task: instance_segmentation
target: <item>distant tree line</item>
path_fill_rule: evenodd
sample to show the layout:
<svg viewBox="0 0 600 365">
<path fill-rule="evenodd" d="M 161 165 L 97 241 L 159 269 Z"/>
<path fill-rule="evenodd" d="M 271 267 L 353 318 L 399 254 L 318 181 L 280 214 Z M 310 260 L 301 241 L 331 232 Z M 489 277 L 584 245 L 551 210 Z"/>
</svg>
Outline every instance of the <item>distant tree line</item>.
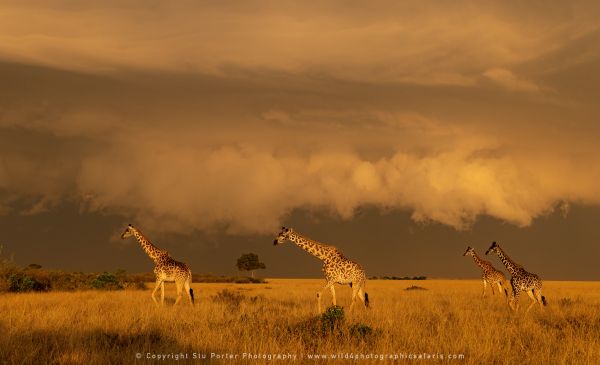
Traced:
<svg viewBox="0 0 600 365">
<path fill-rule="evenodd" d="M 155 283 L 155 274 L 151 272 L 134 274 L 128 273 L 124 270 L 118 270 L 114 273 L 108 272 L 97 273 L 69 272 L 58 270 L 47 270 L 40 265 L 33 263 L 21 268 L 13 259 L 3 255 L 2 245 L 0 245 L 0 292 L 34 292 L 57 291 L 92 290 L 146 289 L 147 282 Z M 247 271 L 251 272 L 252 277 L 244 276 L 229 276 L 194 273 L 192 279 L 193 283 L 236 283 L 241 284 L 266 283 L 264 279 L 254 277 L 254 270 L 265 269 L 266 265 L 259 261 L 257 254 L 249 253 L 241 256 L 238 260 L 236 265 L 240 271 Z"/>
<path fill-rule="evenodd" d="M 373 280 L 427 280 L 426 276 L 411 276 L 413 277 L 405 276 L 401 277 L 395 276 L 373 276 L 368 279 Z"/>
</svg>

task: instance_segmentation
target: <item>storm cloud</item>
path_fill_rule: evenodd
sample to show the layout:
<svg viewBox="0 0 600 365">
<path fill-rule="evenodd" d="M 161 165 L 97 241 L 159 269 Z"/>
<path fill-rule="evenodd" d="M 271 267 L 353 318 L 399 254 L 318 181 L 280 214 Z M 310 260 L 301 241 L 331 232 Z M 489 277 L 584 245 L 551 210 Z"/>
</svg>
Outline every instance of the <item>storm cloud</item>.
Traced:
<svg viewBox="0 0 600 365">
<path fill-rule="evenodd" d="M 598 5 L 584 2 L 537 6 L 519 5 L 518 11 L 507 5 L 405 3 L 347 9 L 344 4 L 331 2 L 316 8 L 291 3 L 246 2 L 235 7 L 216 2 L 147 5 L 136 1 L 77 5 L 65 1 L 49 6 L 44 2 L 4 3 L 0 18 L 0 214 L 18 209 L 23 214 L 37 214 L 65 201 L 77 202 L 82 210 L 120 215 L 165 231 L 224 230 L 234 233 L 271 233 L 294 209 L 319 210 L 350 220 L 360 207 L 409 211 L 414 221 L 436 221 L 460 229 L 468 229 L 482 214 L 521 226 L 530 225 L 535 218 L 558 209 L 567 212 L 569 204 L 600 205 L 600 166 L 600 131 L 597 87 L 600 71 Z"/>
</svg>

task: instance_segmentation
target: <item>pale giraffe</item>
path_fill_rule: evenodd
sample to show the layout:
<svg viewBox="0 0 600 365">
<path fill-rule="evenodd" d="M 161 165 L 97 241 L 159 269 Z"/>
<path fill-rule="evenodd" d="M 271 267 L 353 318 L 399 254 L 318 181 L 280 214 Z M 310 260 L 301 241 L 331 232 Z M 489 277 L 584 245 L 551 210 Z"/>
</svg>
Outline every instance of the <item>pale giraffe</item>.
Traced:
<svg viewBox="0 0 600 365">
<path fill-rule="evenodd" d="M 348 283 L 353 290 L 350 311 L 353 308 L 357 294 L 359 298 L 368 309 L 369 305 L 369 299 L 368 295 L 365 291 L 366 281 L 366 276 L 365 272 L 359 264 L 346 258 L 337 248 L 320 243 L 310 239 L 294 231 L 293 229 L 282 227 L 282 229 L 274 241 L 274 245 L 281 244 L 288 240 L 294 243 L 301 248 L 323 261 L 323 266 L 322 270 L 324 274 L 326 282 L 325 286 L 317 293 L 318 305 L 318 312 L 321 313 L 321 295 L 323 291 L 329 288 L 331 292 L 333 305 L 336 305 L 336 298 L 334 284 L 336 283 L 344 285 Z"/>
<path fill-rule="evenodd" d="M 519 302 L 518 302 L 520 291 L 526 291 L 531 300 L 531 302 L 526 311 L 527 313 L 536 302 L 540 304 L 540 307 L 547 305 L 546 299 L 542 294 L 542 281 L 538 275 L 527 272 L 524 268 L 517 264 L 509 258 L 496 242 L 493 242 L 489 249 L 486 251 L 486 255 L 492 252 L 496 253 L 507 269 L 512 276 L 510 281 L 512 288 L 512 293 L 509 302 L 511 309 L 518 310 L 519 306 Z"/>
<path fill-rule="evenodd" d="M 482 296 L 485 297 L 487 284 L 489 283 L 492 294 L 495 294 L 494 286 L 497 285 L 499 294 L 500 293 L 504 292 L 505 296 L 509 296 L 506 287 L 506 278 L 503 272 L 494 268 L 492 264 L 489 262 L 480 258 L 472 247 L 469 246 L 463 256 L 471 256 L 476 264 L 476 265 L 480 267 L 483 272 L 482 276 L 483 282 L 483 291 Z"/>
<path fill-rule="evenodd" d="M 156 276 L 156 284 L 152 294 L 153 301 L 158 304 L 155 295 L 158 289 L 161 288 L 161 305 L 164 305 L 164 282 L 175 282 L 177 291 L 177 298 L 175 304 L 179 303 L 182 297 L 182 290 L 184 286 L 190 302 L 192 305 L 194 301 L 194 295 L 193 291 L 190 287 L 192 280 L 192 275 L 191 271 L 186 264 L 176 261 L 169 255 L 167 251 L 159 249 L 155 246 L 136 228 L 129 224 L 121 236 L 122 240 L 134 236 L 140 244 L 142 248 L 155 264 L 154 272 Z"/>
</svg>

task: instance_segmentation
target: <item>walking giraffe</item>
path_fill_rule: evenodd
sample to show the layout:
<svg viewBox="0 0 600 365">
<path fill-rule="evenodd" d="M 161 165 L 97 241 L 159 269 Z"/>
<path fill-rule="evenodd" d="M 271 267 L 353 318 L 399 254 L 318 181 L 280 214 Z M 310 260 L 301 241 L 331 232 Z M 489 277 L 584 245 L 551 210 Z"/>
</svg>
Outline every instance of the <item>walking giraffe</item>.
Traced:
<svg viewBox="0 0 600 365">
<path fill-rule="evenodd" d="M 472 247 L 468 246 L 466 251 L 462 256 L 469 256 L 473 257 L 474 262 L 480 267 L 483 272 L 482 278 L 483 280 L 483 290 L 482 297 L 485 297 L 487 284 L 489 283 L 493 295 L 494 293 L 494 284 L 496 284 L 498 288 L 498 292 L 501 293 L 504 291 L 505 296 L 508 296 L 506 285 L 506 278 L 503 272 L 500 271 L 493 267 L 493 265 L 488 261 L 484 260 L 480 258 Z"/>
<path fill-rule="evenodd" d="M 521 291 L 526 291 L 531 300 L 531 302 L 526 311 L 527 313 L 535 303 L 539 303 L 541 307 L 547 305 L 546 299 L 542 294 L 542 281 L 538 275 L 528 272 L 522 267 L 510 259 L 496 242 L 493 242 L 489 249 L 486 251 L 486 255 L 491 252 L 495 252 L 503 263 L 512 276 L 510 281 L 512 288 L 512 293 L 509 302 L 511 309 L 518 310 L 519 304 L 518 299 Z"/>
<path fill-rule="evenodd" d="M 358 293 L 359 298 L 368 309 L 369 301 L 368 295 L 365 291 L 366 280 L 366 276 L 365 272 L 359 264 L 348 259 L 335 247 L 326 245 L 310 239 L 294 231 L 293 229 L 282 227 L 282 229 L 274 241 L 274 245 L 282 244 L 287 240 L 291 241 L 301 248 L 323 261 L 323 266 L 322 270 L 324 274 L 326 282 L 325 286 L 317 293 L 318 305 L 318 312 L 321 313 L 321 295 L 323 291 L 329 288 L 331 292 L 333 305 L 336 305 L 336 298 L 334 284 L 349 284 L 353 290 L 350 311 L 353 307 Z"/>
<path fill-rule="evenodd" d="M 136 228 L 129 224 L 121 236 L 122 240 L 133 236 L 140 244 L 142 248 L 155 264 L 154 272 L 156 276 L 156 284 L 152 294 L 153 301 L 158 304 L 155 295 L 160 286 L 161 290 L 161 305 L 164 305 L 164 282 L 175 282 L 177 290 L 177 298 L 175 304 L 179 303 L 182 297 L 182 289 L 184 286 L 190 302 L 192 305 L 194 301 L 193 289 L 190 288 L 192 277 L 191 271 L 186 264 L 176 261 L 169 255 L 167 251 L 159 249 L 155 246 Z"/>
</svg>

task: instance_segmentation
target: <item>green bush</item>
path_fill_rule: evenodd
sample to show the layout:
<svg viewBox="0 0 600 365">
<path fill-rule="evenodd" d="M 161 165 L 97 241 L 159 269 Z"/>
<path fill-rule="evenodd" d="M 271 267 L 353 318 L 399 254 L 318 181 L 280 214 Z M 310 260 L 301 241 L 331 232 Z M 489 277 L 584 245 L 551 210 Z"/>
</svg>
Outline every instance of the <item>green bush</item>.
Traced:
<svg viewBox="0 0 600 365">
<path fill-rule="evenodd" d="M 14 292 L 46 291 L 49 289 L 49 286 L 45 285 L 34 278 L 30 276 L 21 273 L 13 274 L 8 278 L 9 287 L 9 291 Z"/>
<path fill-rule="evenodd" d="M 319 316 L 312 317 L 288 328 L 289 333 L 293 336 L 299 338 L 303 342 L 305 347 L 313 350 L 319 346 L 322 341 L 332 337 L 338 338 L 342 341 L 350 339 L 361 341 L 372 341 L 376 335 L 381 333 L 381 331 L 375 330 L 366 324 L 356 323 L 350 325 L 347 323 L 343 308 L 339 306 L 333 306 L 326 309 L 324 313 Z"/>
<path fill-rule="evenodd" d="M 343 308 L 340 306 L 332 306 L 327 308 L 325 312 L 321 315 L 321 323 L 324 331 L 330 331 L 334 330 L 337 326 L 343 322 L 345 317 Z"/>
<path fill-rule="evenodd" d="M 400 277 L 396 276 L 382 276 L 380 277 L 376 276 L 372 276 L 368 278 L 371 280 L 425 280 L 428 278 L 425 276 L 415 276 L 411 277 L 407 276 Z"/>
<path fill-rule="evenodd" d="M 104 272 L 96 277 L 91 283 L 92 288 L 102 290 L 118 290 L 123 289 L 123 286 L 115 274 Z"/>
</svg>

